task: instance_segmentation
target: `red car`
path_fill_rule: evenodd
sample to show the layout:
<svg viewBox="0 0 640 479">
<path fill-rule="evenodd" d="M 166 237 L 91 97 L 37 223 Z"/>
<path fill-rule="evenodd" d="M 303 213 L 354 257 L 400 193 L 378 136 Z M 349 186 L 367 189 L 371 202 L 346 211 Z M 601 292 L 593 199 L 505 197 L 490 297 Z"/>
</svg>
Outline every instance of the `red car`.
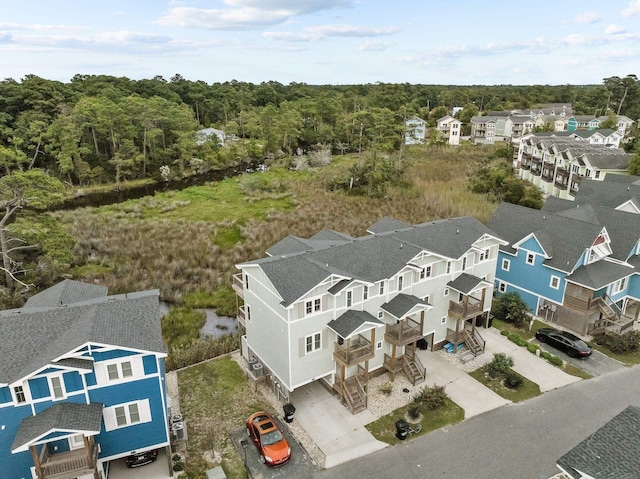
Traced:
<svg viewBox="0 0 640 479">
<path fill-rule="evenodd" d="M 271 415 L 263 411 L 260 411 L 253 414 L 249 417 L 246 424 L 248 436 L 251 438 L 259 453 L 261 462 L 271 466 L 279 466 L 289 461 L 291 454 L 291 449 L 281 430 Z"/>
</svg>

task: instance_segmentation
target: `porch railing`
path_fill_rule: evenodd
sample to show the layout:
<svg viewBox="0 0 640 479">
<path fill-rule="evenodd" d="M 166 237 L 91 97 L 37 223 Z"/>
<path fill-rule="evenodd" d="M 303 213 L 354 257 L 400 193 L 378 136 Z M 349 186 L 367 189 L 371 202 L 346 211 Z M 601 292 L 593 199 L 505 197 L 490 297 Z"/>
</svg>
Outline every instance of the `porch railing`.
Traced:
<svg viewBox="0 0 640 479">
<path fill-rule="evenodd" d="M 396 324 L 386 326 L 385 337 L 386 341 L 391 343 L 402 346 L 416 341 L 422 338 L 422 325 L 411 318 L 407 318 Z"/>
<path fill-rule="evenodd" d="M 450 301 L 449 308 L 449 315 L 462 319 L 468 319 L 476 316 L 483 313 L 483 305 L 480 301 L 476 300 L 470 300 L 466 303 L 461 303 L 454 301 Z"/>
<path fill-rule="evenodd" d="M 244 298 L 244 285 L 242 275 L 242 273 L 238 273 L 233 275 L 232 282 L 232 286 L 237 295 L 243 298 Z"/>
<path fill-rule="evenodd" d="M 71 479 L 95 472 L 98 450 L 97 446 L 94 443 L 90 445 L 89 450 L 83 448 L 50 455 L 46 452 L 41 457 L 41 463 L 42 479 Z"/>
<path fill-rule="evenodd" d="M 373 349 L 371 346 L 371 342 L 359 336 L 359 339 L 351 341 L 348 347 L 346 343 L 342 345 L 335 343 L 334 356 L 334 360 L 348 367 L 373 358 L 374 356 Z"/>
</svg>

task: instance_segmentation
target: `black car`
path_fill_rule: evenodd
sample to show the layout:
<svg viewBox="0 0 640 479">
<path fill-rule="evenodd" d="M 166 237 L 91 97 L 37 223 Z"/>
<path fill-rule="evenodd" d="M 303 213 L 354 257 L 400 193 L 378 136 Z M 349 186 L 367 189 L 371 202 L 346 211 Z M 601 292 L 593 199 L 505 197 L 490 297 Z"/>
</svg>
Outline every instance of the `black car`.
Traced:
<svg viewBox="0 0 640 479">
<path fill-rule="evenodd" d="M 547 343 L 564 352 L 572 357 L 585 358 L 592 354 L 592 348 L 580 338 L 568 332 L 564 331 L 556 330 L 552 328 L 542 328 L 536 331 L 536 339 L 543 343 Z"/>
<path fill-rule="evenodd" d="M 157 458 L 158 454 L 158 450 L 156 449 L 151 450 L 131 455 L 125 458 L 126 465 L 130 468 L 141 466 L 154 462 Z"/>
</svg>

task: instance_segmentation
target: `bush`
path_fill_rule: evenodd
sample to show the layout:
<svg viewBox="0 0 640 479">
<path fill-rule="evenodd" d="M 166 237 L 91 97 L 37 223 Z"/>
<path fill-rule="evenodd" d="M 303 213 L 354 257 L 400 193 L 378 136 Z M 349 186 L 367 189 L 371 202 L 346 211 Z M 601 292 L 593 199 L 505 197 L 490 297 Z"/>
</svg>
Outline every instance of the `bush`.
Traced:
<svg viewBox="0 0 640 479">
<path fill-rule="evenodd" d="M 178 369 L 220 356 L 239 349 L 240 345 L 240 334 L 232 334 L 223 336 L 219 338 L 209 337 L 195 341 L 190 344 L 171 349 L 166 360 L 166 371 Z"/>
<path fill-rule="evenodd" d="M 424 386 L 414 398 L 415 402 L 421 402 L 424 407 L 431 410 L 436 409 L 444 405 L 448 397 L 444 389 L 444 386 L 439 386 L 434 384 L 433 386 Z"/>
<path fill-rule="evenodd" d="M 379 386 L 378 391 L 379 389 L 379 392 L 387 396 L 391 394 L 393 390 L 393 386 L 391 382 L 386 382 Z"/>
<path fill-rule="evenodd" d="M 552 365 L 561 367 L 563 364 L 563 360 L 560 358 L 556 356 L 551 356 L 548 360 Z"/>
<path fill-rule="evenodd" d="M 517 327 L 523 327 L 530 319 L 528 307 L 517 292 L 512 292 L 510 293 L 506 293 L 494 299 L 492 306 L 491 312 L 497 319 L 514 324 Z"/>
<path fill-rule="evenodd" d="M 609 349 L 612 352 L 616 354 L 620 354 L 636 352 L 640 346 L 640 331 L 631 331 L 624 334 L 620 334 L 609 332 L 600 333 L 594 337 L 597 344 L 602 345 Z"/>
<path fill-rule="evenodd" d="M 511 389 L 516 389 L 523 385 L 523 379 L 521 375 L 514 371 L 509 369 L 505 374 L 504 383 L 505 386 Z"/>
<path fill-rule="evenodd" d="M 541 350 L 541 356 L 545 359 L 549 361 L 550 361 L 553 356 L 549 352 Z"/>
<path fill-rule="evenodd" d="M 528 351 L 532 353 L 533 354 L 535 354 L 537 350 L 541 349 L 540 348 L 539 346 L 533 343 L 528 343 L 527 346 Z"/>
<path fill-rule="evenodd" d="M 514 364 L 513 358 L 502 353 L 497 353 L 494 357 L 491 363 L 487 366 L 487 370 L 490 376 L 495 379 L 500 377 L 506 375 L 507 373 Z"/>
<path fill-rule="evenodd" d="M 407 414 L 409 418 L 415 420 L 419 418 L 421 414 L 420 408 L 420 404 L 414 403 L 409 405 L 407 410 Z"/>
</svg>

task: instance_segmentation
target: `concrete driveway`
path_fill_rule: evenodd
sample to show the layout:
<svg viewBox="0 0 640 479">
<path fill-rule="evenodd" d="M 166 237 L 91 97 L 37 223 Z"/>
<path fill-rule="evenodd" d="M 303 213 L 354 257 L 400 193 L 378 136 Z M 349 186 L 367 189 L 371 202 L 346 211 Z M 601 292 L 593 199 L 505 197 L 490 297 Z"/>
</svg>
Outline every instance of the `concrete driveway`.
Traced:
<svg viewBox="0 0 640 479">
<path fill-rule="evenodd" d="M 163 448 L 158 451 L 158 456 L 155 462 L 147 465 L 134 468 L 127 468 L 124 459 L 125 458 L 111 461 L 109 471 L 109 479 L 167 479 L 172 477 L 169 464 L 165 449 Z"/>
<path fill-rule="evenodd" d="M 481 330 L 482 337 L 486 340 L 486 351 L 494 355 L 498 353 L 503 353 L 514 358 L 514 370 L 523 376 L 539 385 L 541 392 L 549 391 L 581 380 L 580 378 L 567 374 L 559 368 L 552 365 L 545 360 L 531 353 L 524 347 L 519 346 L 500 334 L 500 331 L 494 328 Z M 487 363 L 493 358 L 489 357 Z"/>
</svg>

